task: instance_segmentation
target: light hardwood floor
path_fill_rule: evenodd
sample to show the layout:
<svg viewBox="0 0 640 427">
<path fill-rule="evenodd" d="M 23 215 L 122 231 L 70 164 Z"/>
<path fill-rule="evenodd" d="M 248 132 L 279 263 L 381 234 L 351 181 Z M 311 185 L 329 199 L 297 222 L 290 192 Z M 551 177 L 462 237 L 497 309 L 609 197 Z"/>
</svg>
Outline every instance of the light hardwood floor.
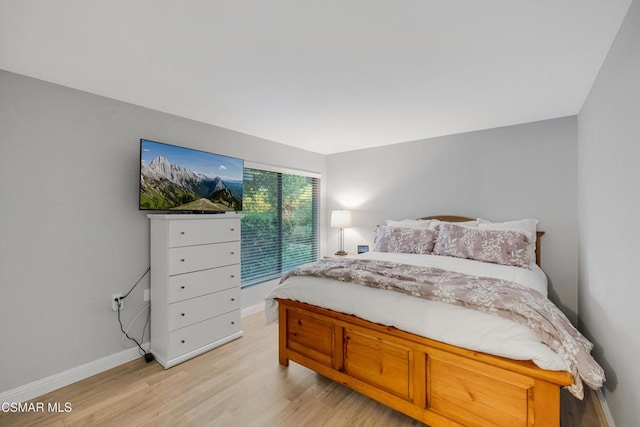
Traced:
<svg viewBox="0 0 640 427">
<path fill-rule="evenodd" d="M 66 402 L 70 402 L 72 410 L 67 413 L 36 413 L 22 414 L 0 413 L 0 426 L 71 426 L 104 425 L 131 426 L 141 425 L 170 426 L 344 426 L 422 426 L 423 424 L 373 401 L 294 363 L 287 368 L 278 365 L 277 348 L 277 324 L 265 325 L 263 313 L 258 313 L 243 319 L 244 337 L 168 370 L 154 362 L 149 364 L 140 359 L 39 397 L 33 402 L 58 402 L 63 408 Z M 593 427 L 606 426 L 601 410 L 593 393 L 589 393 L 582 403 L 563 391 L 562 402 L 562 427 Z"/>
</svg>

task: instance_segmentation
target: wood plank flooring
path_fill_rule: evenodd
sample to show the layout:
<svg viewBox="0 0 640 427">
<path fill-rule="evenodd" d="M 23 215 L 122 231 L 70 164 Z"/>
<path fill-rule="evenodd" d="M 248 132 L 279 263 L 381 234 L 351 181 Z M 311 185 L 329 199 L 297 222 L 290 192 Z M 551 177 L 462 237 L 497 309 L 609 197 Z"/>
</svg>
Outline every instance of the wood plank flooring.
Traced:
<svg viewBox="0 0 640 427">
<path fill-rule="evenodd" d="M 139 359 L 37 398 L 32 402 L 59 403 L 62 409 L 67 401 L 73 409 L 67 413 L 34 413 L 20 414 L 0 412 L 0 426 L 76 426 L 99 425 L 132 426 L 285 426 L 423 426 L 423 424 L 373 401 L 294 363 L 287 368 L 278 365 L 277 350 L 277 324 L 264 325 L 264 313 L 258 313 L 243 319 L 244 337 L 168 370 L 154 362 L 149 364 Z M 562 427 L 594 427 L 607 426 L 594 393 L 589 393 L 583 402 L 562 391 Z"/>
</svg>

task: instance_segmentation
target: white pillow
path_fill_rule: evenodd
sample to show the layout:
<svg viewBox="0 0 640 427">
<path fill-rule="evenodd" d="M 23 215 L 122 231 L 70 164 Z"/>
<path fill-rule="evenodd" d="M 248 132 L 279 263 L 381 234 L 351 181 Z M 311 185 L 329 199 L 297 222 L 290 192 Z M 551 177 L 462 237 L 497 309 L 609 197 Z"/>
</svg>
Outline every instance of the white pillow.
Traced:
<svg viewBox="0 0 640 427">
<path fill-rule="evenodd" d="M 385 220 L 386 225 L 391 227 L 410 228 L 422 228 L 435 229 L 437 224 L 446 223 L 450 223 L 449 222 L 437 220 L 437 219 L 424 220 L 414 219 L 405 219 L 400 221 L 394 220 Z M 457 222 L 451 222 L 453 224 L 465 227 L 476 227 L 478 224 L 478 220 L 469 220 L 471 221 Z"/>
<path fill-rule="evenodd" d="M 434 228 L 430 225 L 432 220 L 423 220 L 407 219 L 398 221 L 394 220 L 386 220 L 386 225 L 391 227 L 410 228 Z"/>
<path fill-rule="evenodd" d="M 443 221 L 435 219 L 430 221 L 432 221 L 431 228 L 432 226 L 432 228 L 439 224 L 451 224 L 463 227 L 471 228 L 475 228 L 479 225 L 479 221 L 477 219 L 475 220 L 466 221 L 458 222 Z"/>
<path fill-rule="evenodd" d="M 488 222 L 486 220 L 478 219 L 480 221 L 478 226 L 480 229 L 495 230 L 509 230 L 527 233 L 531 240 L 535 243 L 536 238 L 537 226 L 539 222 L 537 219 L 524 219 L 498 223 Z"/>
</svg>

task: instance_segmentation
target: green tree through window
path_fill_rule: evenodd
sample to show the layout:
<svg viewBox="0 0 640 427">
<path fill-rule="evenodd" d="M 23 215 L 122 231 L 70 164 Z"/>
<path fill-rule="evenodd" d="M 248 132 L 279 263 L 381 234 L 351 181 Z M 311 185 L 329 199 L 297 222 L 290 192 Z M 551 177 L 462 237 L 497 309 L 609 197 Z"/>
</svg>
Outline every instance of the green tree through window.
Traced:
<svg viewBox="0 0 640 427">
<path fill-rule="evenodd" d="M 280 277 L 284 273 L 297 266 L 317 259 L 318 249 L 318 195 L 319 179 L 311 177 L 245 168 L 244 174 L 242 234 L 242 285 L 247 286 Z"/>
</svg>

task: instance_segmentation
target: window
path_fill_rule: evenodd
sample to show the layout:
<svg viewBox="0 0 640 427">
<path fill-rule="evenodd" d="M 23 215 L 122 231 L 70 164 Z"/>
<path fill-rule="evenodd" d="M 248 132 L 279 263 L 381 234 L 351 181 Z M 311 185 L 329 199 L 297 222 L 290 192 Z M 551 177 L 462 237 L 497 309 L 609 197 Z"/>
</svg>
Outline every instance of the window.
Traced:
<svg viewBox="0 0 640 427">
<path fill-rule="evenodd" d="M 318 246 L 319 178 L 289 173 L 245 167 L 244 172 L 242 235 L 242 286 L 244 287 L 278 278 L 294 267 L 317 260 L 318 254 Z"/>
</svg>

